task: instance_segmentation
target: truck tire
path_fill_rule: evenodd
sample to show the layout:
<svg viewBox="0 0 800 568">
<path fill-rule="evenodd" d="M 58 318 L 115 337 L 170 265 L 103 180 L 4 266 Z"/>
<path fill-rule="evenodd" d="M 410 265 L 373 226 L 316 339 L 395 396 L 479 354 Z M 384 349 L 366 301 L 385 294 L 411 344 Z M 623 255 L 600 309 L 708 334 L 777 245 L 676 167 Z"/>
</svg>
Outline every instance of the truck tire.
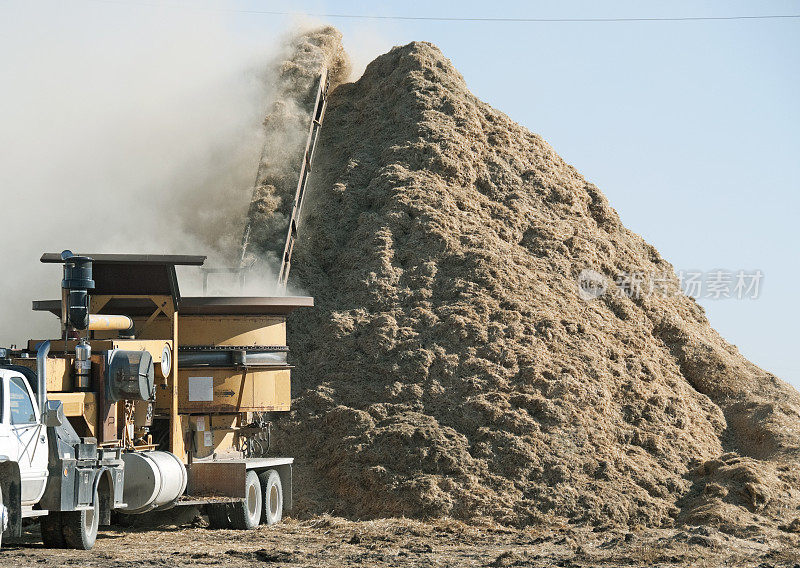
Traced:
<svg viewBox="0 0 800 568">
<path fill-rule="evenodd" d="M 46 548 L 66 548 L 66 544 L 62 530 L 62 525 L 61 512 L 56 511 L 52 511 L 48 514 L 40 519 L 40 526 L 43 543 Z"/>
<path fill-rule="evenodd" d="M 259 475 L 259 479 L 263 490 L 263 510 L 261 522 L 267 525 L 275 524 L 281 521 L 283 508 L 283 493 L 281 480 L 277 471 L 273 469 L 264 472 Z"/>
<path fill-rule="evenodd" d="M 230 528 L 231 525 L 229 520 L 228 511 L 229 506 L 226 504 L 212 504 L 210 505 L 206 505 L 206 510 L 209 520 L 209 527 L 216 529 L 225 529 Z"/>
<path fill-rule="evenodd" d="M 256 528 L 260 523 L 262 515 L 263 503 L 263 497 L 261 485 L 257 473 L 251 470 L 247 472 L 245 483 L 245 499 L 240 502 L 233 503 L 229 505 L 229 516 L 231 523 L 231 527 L 235 529 L 248 530 Z"/>
<path fill-rule="evenodd" d="M 92 548 L 95 542 L 97 536 L 99 524 L 99 501 L 96 495 L 95 495 L 93 508 L 88 510 L 63 512 L 61 513 L 62 521 L 62 532 L 67 546 L 71 548 L 82 550 L 88 550 Z"/>
</svg>

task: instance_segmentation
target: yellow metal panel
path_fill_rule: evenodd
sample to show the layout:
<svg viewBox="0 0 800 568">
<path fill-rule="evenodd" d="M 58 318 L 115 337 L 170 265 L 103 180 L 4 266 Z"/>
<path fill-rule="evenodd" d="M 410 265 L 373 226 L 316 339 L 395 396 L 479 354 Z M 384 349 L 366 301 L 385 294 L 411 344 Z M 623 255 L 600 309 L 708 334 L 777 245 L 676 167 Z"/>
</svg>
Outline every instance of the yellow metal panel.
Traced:
<svg viewBox="0 0 800 568">
<path fill-rule="evenodd" d="M 63 403 L 64 412 L 67 417 L 82 417 L 92 436 L 95 436 L 97 416 L 97 404 L 95 392 L 55 392 L 53 393 L 48 393 L 48 398 L 55 400 L 59 400 Z"/>
<path fill-rule="evenodd" d="M 171 452 L 179 457 L 184 461 L 186 457 L 186 453 L 184 447 L 184 442 L 182 425 L 178 418 L 179 408 L 178 400 L 179 384 L 180 383 L 178 369 L 178 350 L 173 350 L 173 362 L 171 375 L 168 387 L 168 392 L 170 428 L 169 443 Z M 176 312 L 172 318 L 172 335 L 173 345 L 178 344 L 179 330 L 178 322 L 179 318 Z"/>
<path fill-rule="evenodd" d="M 287 371 L 275 374 L 275 397 L 276 401 L 285 401 L 286 409 L 289 409 L 291 398 L 291 386 L 290 373 L 287 369 Z"/>
<path fill-rule="evenodd" d="M 68 391 L 73 389 L 72 373 L 71 370 L 73 357 L 69 356 L 66 360 L 60 357 L 56 358 L 48 358 L 47 363 L 47 370 L 46 374 L 48 391 Z M 35 372 L 37 367 L 35 359 L 29 358 L 16 358 L 11 361 L 15 364 L 27 367 Z"/>
<path fill-rule="evenodd" d="M 133 351 L 148 351 L 153 358 L 154 363 L 161 363 L 164 347 L 168 346 L 171 350 L 172 340 L 143 340 L 135 339 L 133 340 L 111 340 L 114 348 Z"/>
<path fill-rule="evenodd" d="M 235 429 L 237 425 L 238 415 L 234 414 L 224 415 L 196 415 L 190 416 L 191 432 L 193 439 L 193 455 L 197 458 L 204 458 L 216 454 L 223 457 L 227 454 L 235 453 Z"/>
<path fill-rule="evenodd" d="M 212 415 L 210 418 L 212 427 L 213 443 L 214 452 L 221 454 L 234 451 L 235 439 L 235 434 L 234 429 L 237 424 L 238 415 Z"/>
<path fill-rule="evenodd" d="M 255 345 L 286 345 L 286 332 L 285 317 L 275 316 L 180 316 L 179 345 L 234 345 L 238 346 Z M 138 336 L 142 339 L 170 338 L 170 322 L 164 319 L 156 319 Z M 144 320 L 135 319 L 136 327 L 140 327 Z"/>
<path fill-rule="evenodd" d="M 178 405 L 180 413 L 234 413 L 252 411 L 285 411 L 290 409 L 289 369 L 280 370 L 240 371 L 232 369 L 203 369 L 180 370 L 178 385 Z M 156 411 L 163 414 L 169 411 L 169 392 L 158 389 L 156 401 Z"/>
<path fill-rule="evenodd" d="M 179 336 L 180 345 L 286 345 L 285 323 L 284 317 L 223 316 L 181 316 L 182 327 Z"/>
</svg>

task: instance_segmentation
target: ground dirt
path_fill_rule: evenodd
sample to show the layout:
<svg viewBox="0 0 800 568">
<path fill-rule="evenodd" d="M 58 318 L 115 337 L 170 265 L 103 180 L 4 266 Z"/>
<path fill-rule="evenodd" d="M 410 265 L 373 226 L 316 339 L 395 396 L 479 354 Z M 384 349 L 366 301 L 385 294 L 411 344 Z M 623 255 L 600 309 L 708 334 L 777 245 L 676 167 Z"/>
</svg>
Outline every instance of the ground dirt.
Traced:
<svg viewBox="0 0 800 568">
<path fill-rule="evenodd" d="M 800 565 L 800 536 L 788 534 L 775 541 L 762 535 L 741 540 L 714 529 L 698 527 L 679 529 L 616 529 L 593 531 L 588 528 L 554 527 L 530 527 L 520 530 L 495 525 L 471 525 L 448 519 L 426 522 L 403 519 L 382 519 L 373 521 L 355 522 L 335 517 L 321 516 L 304 521 L 288 520 L 281 524 L 250 531 L 207 530 L 199 519 L 191 524 L 152 530 L 117 529 L 101 531 L 93 551 L 72 551 L 43 549 L 36 531 L 30 532 L 22 541 L 5 545 L 0 557 L 0 565 L 22 567 L 35 566 L 142 567 L 213 566 L 237 567 L 255 566 L 317 567 L 356 566 L 397 567 L 407 566 L 476 567 L 603 567 L 664 566 L 796 568 Z"/>
</svg>

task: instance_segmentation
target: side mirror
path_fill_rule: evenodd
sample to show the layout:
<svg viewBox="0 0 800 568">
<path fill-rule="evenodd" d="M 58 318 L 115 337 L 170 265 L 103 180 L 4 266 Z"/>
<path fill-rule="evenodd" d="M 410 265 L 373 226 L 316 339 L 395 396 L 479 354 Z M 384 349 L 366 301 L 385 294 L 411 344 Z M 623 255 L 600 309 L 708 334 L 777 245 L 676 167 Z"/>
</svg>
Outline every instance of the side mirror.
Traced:
<svg viewBox="0 0 800 568">
<path fill-rule="evenodd" d="M 64 413 L 62 401 L 57 400 L 47 400 L 45 404 L 44 414 L 44 425 L 47 427 L 57 427 L 62 425 L 66 419 Z"/>
</svg>

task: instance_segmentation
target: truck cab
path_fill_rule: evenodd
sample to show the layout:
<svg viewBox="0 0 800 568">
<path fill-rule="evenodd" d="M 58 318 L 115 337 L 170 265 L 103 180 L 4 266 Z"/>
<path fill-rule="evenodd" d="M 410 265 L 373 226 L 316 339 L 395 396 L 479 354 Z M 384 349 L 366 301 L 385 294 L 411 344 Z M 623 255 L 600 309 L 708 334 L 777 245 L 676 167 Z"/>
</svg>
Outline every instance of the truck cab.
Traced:
<svg viewBox="0 0 800 568">
<path fill-rule="evenodd" d="M 42 421 L 34 392 L 26 377 L 18 371 L 0 368 L 0 462 L 8 462 L 17 463 L 19 470 L 20 498 L 22 506 L 31 506 L 39 502 L 44 493 L 48 476 L 48 456 L 47 433 Z"/>
<path fill-rule="evenodd" d="M 123 465 L 119 449 L 98 449 L 95 438 L 80 438 L 65 417 L 62 402 L 58 400 L 47 400 L 46 380 L 49 340 L 37 345 L 37 373 L 28 367 L 4 362 L 0 364 L 0 529 L 0 546 L 3 534 L 20 537 L 24 518 L 39 518 L 44 542 L 47 546 L 86 549 L 93 547 L 100 523 L 109 524 L 111 509 L 122 507 Z M 2 360 L 7 361 L 8 350 L 4 350 Z"/>
</svg>

